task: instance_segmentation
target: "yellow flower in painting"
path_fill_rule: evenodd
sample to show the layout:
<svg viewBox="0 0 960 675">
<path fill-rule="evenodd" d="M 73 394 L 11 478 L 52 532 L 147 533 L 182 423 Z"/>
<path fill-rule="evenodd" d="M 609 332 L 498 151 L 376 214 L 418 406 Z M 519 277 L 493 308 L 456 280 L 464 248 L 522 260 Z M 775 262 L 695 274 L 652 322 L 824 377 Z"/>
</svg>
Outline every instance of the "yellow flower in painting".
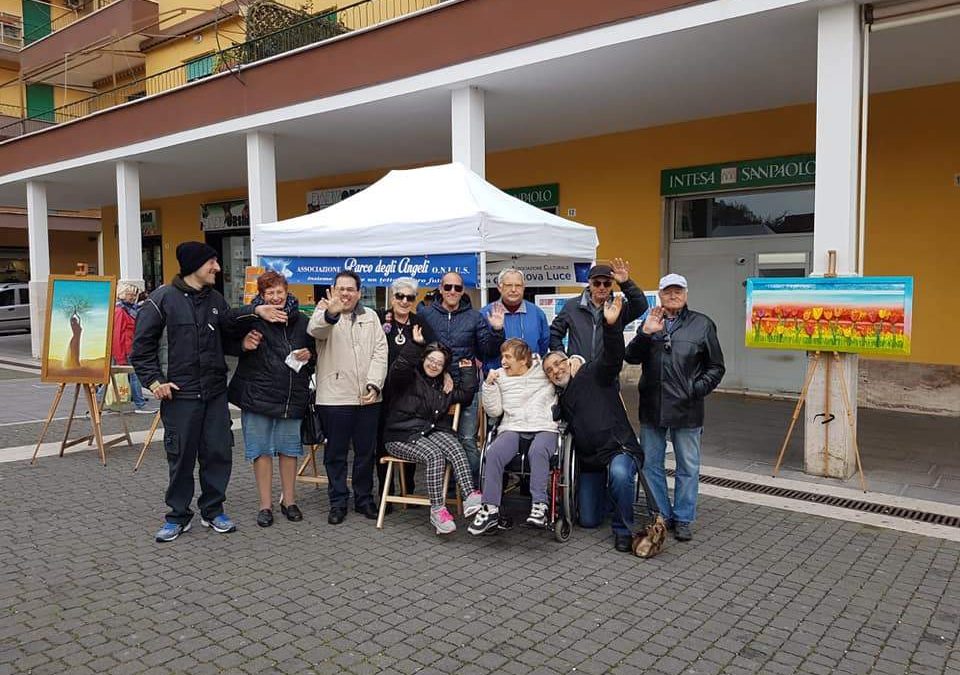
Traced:
<svg viewBox="0 0 960 675">
<path fill-rule="evenodd" d="M 811 317 L 811 310 L 807 309 L 803 311 L 802 316 L 802 317 L 805 321 L 810 319 Z"/>
<path fill-rule="evenodd" d="M 819 320 L 823 314 L 823 307 L 813 307 L 811 311 L 811 315 L 814 320 Z"/>
<path fill-rule="evenodd" d="M 778 336 L 782 336 L 785 330 L 784 325 L 780 324 L 776 326 L 776 331 L 775 331 Z"/>
<path fill-rule="evenodd" d="M 840 330 L 845 338 L 851 338 L 853 334 L 853 330 L 852 327 L 844 327 Z"/>
<path fill-rule="evenodd" d="M 891 311 L 887 309 L 881 309 L 877 311 L 880 318 L 881 319 L 885 319 L 891 316 Z"/>
</svg>

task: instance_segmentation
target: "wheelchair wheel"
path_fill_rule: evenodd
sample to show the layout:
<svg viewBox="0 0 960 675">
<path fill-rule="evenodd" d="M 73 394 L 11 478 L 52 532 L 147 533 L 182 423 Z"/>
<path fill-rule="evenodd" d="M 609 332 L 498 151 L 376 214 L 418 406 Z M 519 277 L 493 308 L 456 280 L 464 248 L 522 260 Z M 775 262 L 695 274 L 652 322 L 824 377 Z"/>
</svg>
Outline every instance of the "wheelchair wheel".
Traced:
<svg viewBox="0 0 960 675">
<path fill-rule="evenodd" d="M 577 513 L 576 494 L 576 460 L 573 449 L 573 439 L 569 434 L 565 434 L 562 440 L 561 458 L 562 464 L 561 485 L 562 489 L 561 500 L 562 509 L 560 516 L 555 523 L 554 534 L 557 541 L 564 542 L 569 539 Z"/>
</svg>

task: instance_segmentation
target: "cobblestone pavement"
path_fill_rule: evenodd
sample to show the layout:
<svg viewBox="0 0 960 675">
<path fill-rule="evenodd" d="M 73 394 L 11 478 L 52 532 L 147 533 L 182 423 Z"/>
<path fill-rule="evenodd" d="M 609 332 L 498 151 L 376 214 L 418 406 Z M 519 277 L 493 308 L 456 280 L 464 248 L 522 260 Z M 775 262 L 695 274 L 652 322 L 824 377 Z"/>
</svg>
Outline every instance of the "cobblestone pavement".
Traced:
<svg viewBox="0 0 960 675">
<path fill-rule="evenodd" d="M 238 449 L 228 508 L 240 524 L 235 534 L 218 535 L 198 526 L 171 544 L 155 544 L 151 536 L 162 520 L 166 464 L 156 446 L 139 474 L 131 473 L 135 452 L 118 450 L 104 469 L 90 452 L 44 459 L 35 468 L 21 462 L 0 465 L 0 673 L 291 673 L 648 673 L 959 673 L 960 544 L 710 498 L 704 499 L 693 543 L 670 542 L 661 556 L 647 562 L 613 550 L 608 530 L 577 530 L 568 544 L 559 544 L 543 533 L 520 528 L 481 540 L 468 536 L 463 526 L 452 538 L 440 540 L 428 528 L 424 509 L 390 515 L 383 532 L 351 510 L 343 526 L 326 525 L 326 491 L 303 486 L 299 500 L 307 519 L 298 525 L 282 519 L 265 531 L 255 526 L 256 498 L 251 473 Z"/>
</svg>

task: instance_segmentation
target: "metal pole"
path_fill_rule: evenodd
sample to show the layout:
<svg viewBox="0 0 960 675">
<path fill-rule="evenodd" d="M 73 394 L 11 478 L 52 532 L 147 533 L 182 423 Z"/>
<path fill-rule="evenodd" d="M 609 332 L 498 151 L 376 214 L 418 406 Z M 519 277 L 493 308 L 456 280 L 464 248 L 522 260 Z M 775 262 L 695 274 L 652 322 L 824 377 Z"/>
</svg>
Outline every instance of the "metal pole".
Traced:
<svg viewBox="0 0 960 675">
<path fill-rule="evenodd" d="M 482 250 L 479 254 L 479 279 L 478 281 L 480 289 L 480 304 L 483 308 L 488 302 L 488 291 L 486 281 L 487 259 L 487 252 Z"/>
</svg>

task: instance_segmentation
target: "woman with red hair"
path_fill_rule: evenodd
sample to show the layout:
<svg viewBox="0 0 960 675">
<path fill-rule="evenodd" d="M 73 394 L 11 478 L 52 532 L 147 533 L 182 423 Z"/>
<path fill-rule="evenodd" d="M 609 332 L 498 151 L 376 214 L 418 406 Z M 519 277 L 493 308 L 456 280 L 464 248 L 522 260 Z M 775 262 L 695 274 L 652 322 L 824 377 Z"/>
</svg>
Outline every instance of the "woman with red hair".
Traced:
<svg viewBox="0 0 960 675">
<path fill-rule="evenodd" d="M 228 400 L 240 408 L 246 460 L 253 464 L 260 502 L 257 523 L 262 528 L 273 524 L 272 497 L 272 457 L 278 455 L 281 486 L 280 512 L 290 521 L 301 521 L 303 516 L 295 501 L 295 485 L 297 461 L 303 454 L 300 436 L 300 426 L 310 401 L 309 383 L 313 368 L 313 339 L 306 333 L 307 319 L 300 311 L 296 297 L 288 293 L 288 285 L 285 277 L 271 269 L 258 278 L 258 294 L 251 303 L 255 306 L 266 304 L 283 308 L 287 316 L 286 323 L 270 323 L 257 319 L 255 326 L 242 340 L 242 352 L 236 372 L 229 385 Z"/>
</svg>

